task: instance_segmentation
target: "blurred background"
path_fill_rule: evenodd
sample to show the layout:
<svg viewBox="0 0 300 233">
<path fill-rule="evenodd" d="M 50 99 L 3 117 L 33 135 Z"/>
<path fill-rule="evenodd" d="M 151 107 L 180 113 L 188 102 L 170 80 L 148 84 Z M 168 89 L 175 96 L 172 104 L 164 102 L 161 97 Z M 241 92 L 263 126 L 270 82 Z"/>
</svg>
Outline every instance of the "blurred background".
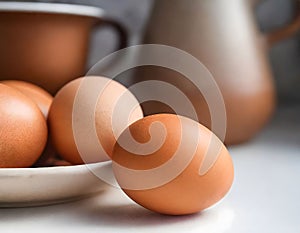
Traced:
<svg viewBox="0 0 300 233">
<path fill-rule="evenodd" d="M 269 51 L 269 55 L 275 80 L 279 103 L 293 104 L 299 102 L 300 98 L 300 38 L 298 33 L 291 38 L 281 41 L 272 47 Z M 47 2 L 78 3 L 101 7 L 118 19 L 126 26 L 129 31 L 130 37 L 130 44 L 138 44 L 142 33 L 145 27 L 153 4 L 153 0 L 65 0 L 40 0 L 37 2 Z M 286 25 L 294 19 L 296 13 L 295 0 L 263 0 L 258 2 L 255 8 L 255 13 L 258 26 L 262 32 L 270 32 Z M 91 45 L 92 47 L 89 60 L 89 66 L 93 65 L 103 57 L 114 49 L 116 37 L 111 29 L 104 28 L 94 33 Z"/>
</svg>

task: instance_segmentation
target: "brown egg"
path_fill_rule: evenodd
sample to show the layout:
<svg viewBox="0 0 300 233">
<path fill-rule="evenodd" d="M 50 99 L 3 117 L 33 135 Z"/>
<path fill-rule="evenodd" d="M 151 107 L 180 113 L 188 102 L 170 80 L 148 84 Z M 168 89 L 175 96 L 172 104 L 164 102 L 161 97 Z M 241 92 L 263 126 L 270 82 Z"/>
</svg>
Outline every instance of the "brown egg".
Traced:
<svg viewBox="0 0 300 233">
<path fill-rule="evenodd" d="M 81 78 L 74 80 L 63 87 L 55 96 L 49 112 L 48 122 L 53 144 L 60 156 L 65 160 L 74 164 L 90 163 L 104 161 L 110 159 L 117 136 L 131 123 L 143 117 L 143 112 L 136 98 L 122 85 L 113 80 L 102 77 L 92 76 Z"/>
<path fill-rule="evenodd" d="M 64 160 L 56 159 L 53 161 L 53 166 L 71 166 L 72 164 Z"/>
<path fill-rule="evenodd" d="M 169 114 L 158 114 L 156 115 L 148 116 L 132 124 L 121 134 L 114 148 L 113 155 L 113 171 L 120 186 L 129 197 L 139 204 L 150 210 L 164 214 L 177 215 L 190 214 L 198 212 L 207 208 L 219 201 L 229 190 L 233 182 L 234 172 L 231 158 L 227 150 L 221 141 L 209 130 L 197 122 L 185 117 Z"/>
<path fill-rule="evenodd" d="M 15 88 L 31 99 L 31 100 L 37 104 L 39 108 L 42 112 L 45 117 L 46 118 L 47 118 L 49 110 L 53 100 L 53 97 L 46 91 L 40 87 L 31 83 L 23 81 L 15 80 L 7 80 L 0 82 L 8 86 Z M 48 160 L 50 161 L 54 158 L 55 152 L 50 142 L 49 143 L 48 141 L 45 149 L 42 154 L 38 160 L 34 165 L 34 167 L 38 167 L 45 166 L 49 164 Z"/>
<path fill-rule="evenodd" d="M 6 81 L 2 81 L 2 83 L 9 86 L 17 89 L 25 95 L 34 101 L 38 106 L 46 118 L 47 118 L 48 114 L 53 98 L 49 93 L 40 87 L 31 83 L 22 81 L 14 80 L 4 80 Z"/>
<path fill-rule="evenodd" d="M 47 127 L 45 118 L 35 103 L 30 99 L 17 90 L 3 84 L 0 84 L 0 168 L 14 168 L 31 167 L 41 154 L 45 146 L 47 139 Z"/>
</svg>

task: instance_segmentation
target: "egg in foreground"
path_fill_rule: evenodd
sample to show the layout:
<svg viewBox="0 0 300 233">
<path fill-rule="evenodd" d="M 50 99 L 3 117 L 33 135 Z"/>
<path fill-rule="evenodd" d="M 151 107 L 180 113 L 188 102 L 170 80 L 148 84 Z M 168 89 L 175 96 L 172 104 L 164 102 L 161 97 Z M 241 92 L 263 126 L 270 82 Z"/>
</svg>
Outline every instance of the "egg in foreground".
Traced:
<svg viewBox="0 0 300 233">
<path fill-rule="evenodd" d="M 197 122 L 185 117 L 169 114 L 159 114 L 146 117 L 137 121 L 128 127 L 121 135 L 118 139 L 113 151 L 113 170 L 116 178 L 120 186 L 127 195 L 133 200 L 147 209 L 163 214 L 176 215 L 192 214 L 208 208 L 223 198 L 230 188 L 232 184 L 234 176 L 234 172 L 232 160 L 226 148 L 220 140 L 209 130 Z"/>
</svg>

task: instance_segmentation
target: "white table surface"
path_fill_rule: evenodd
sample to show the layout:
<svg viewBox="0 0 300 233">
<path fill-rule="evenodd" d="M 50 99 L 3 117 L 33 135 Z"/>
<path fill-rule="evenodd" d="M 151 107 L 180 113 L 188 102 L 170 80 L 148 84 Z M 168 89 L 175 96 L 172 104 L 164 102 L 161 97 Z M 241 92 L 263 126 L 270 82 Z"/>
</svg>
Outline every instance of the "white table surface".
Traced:
<svg viewBox="0 0 300 233">
<path fill-rule="evenodd" d="M 221 233 L 225 232 L 236 233 L 280 233 L 300 233 L 300 114 L 300 110 L 293 107 L 286 107 L 277 114 L 271 124 L 262 131 L 255 140 L 245 144 L 229 148 L 235 164 L 235 181 L 229 194 L 219 203 L 213 207 L 201 213 L 188 216 L 173 217 L 156 214 L 140 207 L 127 198 L 120 190 L 112 188 L 97 196 L 80 201 L 57 205 L 43 207 L 12 209 L 0 209 L 0 233 L 19 232 L 45 232 L 66 233 L 123 232 L 156 232 L 173 232 Z"/>
</svg>

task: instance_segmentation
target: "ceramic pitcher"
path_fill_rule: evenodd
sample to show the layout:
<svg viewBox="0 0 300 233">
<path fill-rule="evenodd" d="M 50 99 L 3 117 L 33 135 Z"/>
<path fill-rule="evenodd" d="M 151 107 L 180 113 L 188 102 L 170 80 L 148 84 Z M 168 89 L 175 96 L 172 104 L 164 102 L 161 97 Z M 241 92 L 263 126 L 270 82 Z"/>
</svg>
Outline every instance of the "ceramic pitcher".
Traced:
<svg viewBox="0 0 300 233">
<path fill-rule="evenodd" d="M 143 40 L 144 44 L 162 44 L 176 47 L 189 53 L 194 56 L 210 70 L 222 93 L 224 99 L 227 117 L 227 125 L 225 143 L 234 144 L 243 142 L 253 137 L 269 120 L 274 110 L 275 102 L 275 94 L 271 71 L 267 55 L 268 45 L 284 38 L 298 30 L 300 20 L 295 21 L 291 26 L 266 36 L 259 32 L 254 16 L 253 1 L 241 0 L 156 0 Z M 155 79 L 166 81 L 180 88 L 191 101 L 196 109 L 199 121 L 209 128 L 211 117 L 205 100 L 199 91 L 179 73 L 163 68 L 147 66 L 138 69 L 133 82 Z M 155 102 L 143 103 L 144 113 L 149 114 L 172 111 L 168 106 Z"/>
</svg>

